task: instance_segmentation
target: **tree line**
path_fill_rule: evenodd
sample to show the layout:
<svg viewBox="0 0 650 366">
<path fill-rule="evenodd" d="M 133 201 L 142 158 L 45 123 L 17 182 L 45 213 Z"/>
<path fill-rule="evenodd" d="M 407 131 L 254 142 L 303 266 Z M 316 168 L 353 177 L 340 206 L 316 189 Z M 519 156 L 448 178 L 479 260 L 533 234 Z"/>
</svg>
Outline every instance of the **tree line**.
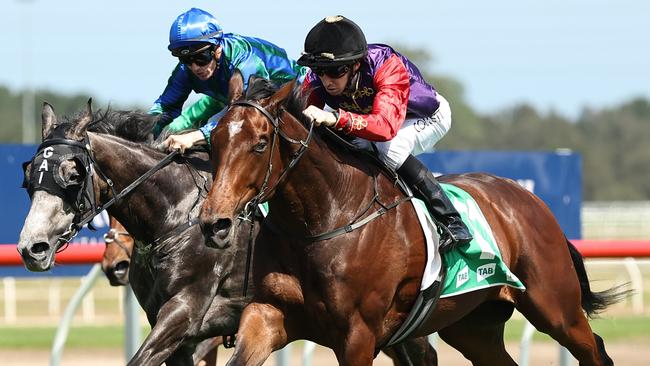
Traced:
<svg viewBox="0 0 650 366">
<path fill-rule="evenodd" d="M 478 114 L 464 99 L 462 85 L 454 79 L 427 72 L 425 68 L 421 67 L 425 78 L 432 81 L 450 102 L 454 121 L 450 133 L 437 144 L 438 149 L 461 150 L 505 150 L 552 151 L 561 148 L 567 148 L 582 155 L 583 165 L 583 199 L 591 201 L 634 200 L 650 200 L 650 149 L 646 145 L 650 139 L 650 100 L 643 98 L 634 99 L 617 106 L 599 110 L 585 108 L 576 120 L 566 118 L 552 112 L 542 113 L 527 104 L 516 105 L 496 113 L 484 115 Z M 0 143 L 20 143 L 22 138 L 22 94 L 0 86 Z M 84 106 L 89 96 L 85 94 L 64 95 L 51 91 L 36 91 L 34 111 L 37 138 L 40 138 L 40 113 L 42 101 L 46 100 L 54 105 L 58 115 L 74 115 Z M 401 50 L 419 65 L 427 65 L 431 58 L 425 51 Z M 113 105 L 117 109 L 147 109 L 143 106 L 125 106 Z M 94 101 L 96 106 L 104 106 L 101 102 Z"/>
</svg>

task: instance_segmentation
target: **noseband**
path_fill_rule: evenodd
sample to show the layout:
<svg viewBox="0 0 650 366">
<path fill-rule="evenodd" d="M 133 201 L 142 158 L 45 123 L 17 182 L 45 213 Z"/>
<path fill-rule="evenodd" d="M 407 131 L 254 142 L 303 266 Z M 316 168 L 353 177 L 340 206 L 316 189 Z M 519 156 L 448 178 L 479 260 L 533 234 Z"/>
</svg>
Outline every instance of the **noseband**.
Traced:
<svg viewBox="0 0 650 366">
<path fill-rule="evenodd" d="M 266 195 L 277 187 L 282 181 L 290 170 L 295 166 L 306 151 L 312 138 L 314 126 L 313 121 L 311 122 L 307 137 L 304 141 L 294 139 L 288 136 L 280 129 L 279 122 L 282 122 L 281 118 L 272 116 L 268 110 L 258 103 L 251 100 L 236 101 L 231 103 L 230 110 L 235 106 L 253 107 L 263 114 L 272 125 L 274 130 L 269 158 L 268 166 L 266 174 L 258 194 L 245 205 L 242 215 L 243 219 L 248 220 L 251 218 L 258 204 L 263 202 L 267 199 Z M 291 144 L 301 145 L 293 155 L 289 164 L 285 167 L 272 187 L 269 187 L 269 181 L 273 168 L 272 160 L 278 135 Z"/>
<path fill-rule="evenodd" d="M 104 236 L 104 240 L 107 246 L 110 244 L 115 244 L 119 246 L 126 254 L 129 259 L 131 259 L 131 252 L 121 241 L 117 239 L 120 236 L 130 236 L 129 232 L 124 231 L 120 231 L 112 227 Z"/>
</svg>

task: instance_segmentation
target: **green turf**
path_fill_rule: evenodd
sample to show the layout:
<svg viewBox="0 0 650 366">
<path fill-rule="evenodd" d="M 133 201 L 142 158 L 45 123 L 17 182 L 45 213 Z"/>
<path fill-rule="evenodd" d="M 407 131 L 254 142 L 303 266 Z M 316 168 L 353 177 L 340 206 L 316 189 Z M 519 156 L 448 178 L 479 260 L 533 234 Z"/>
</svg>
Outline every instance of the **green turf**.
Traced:
<svg viewBox="0 0 650 366">
<path fill-rule="evenodd" d="M 650 317 L 628 317 L 606 318 L 592 320 L 591 324 L 595 332 L 602 336 L 606 342 L 638 341 L 650 341 Z M 109 348 L 124 347 L 124 329 L 119 326 L 78 326 L 70 329 L 65 348 Z M 56 327 L 0 327 L 0 348 L 40 348 L 47 349 L 51 347 L 56 331 Z M 509 321 L 506 327 L 506 340 L 510 342 L 519 342 L 524 328 L 524 320 L 514 319 Z M 534 341 L 549 341 L 551 337 L 535 332 Z M 142 330 L 143 337 L 148 333 L 148 326 Z"/>
<path fill-rule="evenodd" d="M 600 335 L 606 341 L 615 341 L 650 340 L 650 316 L 642 317 L 644 316 L 633 317 L 629 316 L 625 317 L 620 316 L 615 318 L 609 318 L 605 317 L 589 321 L 593 331 Z M 509 341 L 517 341 L 521 339 L 524 327 L 524 320 L 518 319 L 512 319 L 506 324 L 505 338 Z M 550 337 L 542 333 L 535 332 L 533 339 L 537 341 L 552 340 Z"/>
<path fill-rule="evenodd" d="M 122 347 L 124 344 L 124 329 L 120 326 L 85 326 L 70 328 L 65 348 L 111 348 Z M 51 348 L 56 332 L 56 327 L 0 327 L 0 348 Z M 148 327 L 142 331 L 143 337 L 148 333 Z"/>
</svg>

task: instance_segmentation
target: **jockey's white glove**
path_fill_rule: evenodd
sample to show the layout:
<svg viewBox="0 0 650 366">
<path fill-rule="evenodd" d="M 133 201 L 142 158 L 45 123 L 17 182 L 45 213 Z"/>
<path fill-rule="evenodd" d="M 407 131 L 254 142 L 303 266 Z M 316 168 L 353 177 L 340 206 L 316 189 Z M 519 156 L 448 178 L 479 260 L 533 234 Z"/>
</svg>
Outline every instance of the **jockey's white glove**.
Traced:
<svg viewBox="0 0 650 366">
<path fill-rule="evenodd" d="M 182 154 L 187 149 L 195 145 L 204 144 L 206 143 L 203 133 L 199 130 L 191 132 L 187 133 L 178 135 L 170 135 L 163 141 L 162 146 L 168 149 L 168 151 L 179 150 Z"/>
<path fill-rule="evenodd" d="M 302 112 L 306 117 L 310 119 L 314 122 L 316 126 L 323 124 L 329 127 L 334 126 L 338 122 L 335 113 L 327 112 L 315 106 L 311 105 Z"/>
</svg>

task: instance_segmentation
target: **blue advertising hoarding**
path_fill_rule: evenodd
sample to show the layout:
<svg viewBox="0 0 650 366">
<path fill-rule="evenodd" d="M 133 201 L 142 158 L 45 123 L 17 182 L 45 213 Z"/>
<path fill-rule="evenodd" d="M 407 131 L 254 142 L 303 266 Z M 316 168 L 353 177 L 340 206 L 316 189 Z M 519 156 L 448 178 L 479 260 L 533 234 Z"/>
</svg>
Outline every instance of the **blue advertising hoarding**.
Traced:
<svg viewBox="0 0 650 366">
<path fill-rule="evenodd" d="M 513 179 L 545 201 L 555 215 L 569 239 L 581 239 L 580 215 L 582 192 L 581 156 L 567 151 L 551 152 L 441 151 L 435 153 L 418 156 L 435 174 L 445 174 L 469 172 L 486 172 Z M 21 187 L 23 178 L 22 163 L 32 158 L 36 150 L 37 145 L 0 145 L 0 200 L 2 209 L 0 211 L 0 244 L 17 244 L 20 231 L 29 209 L 29 199 L 27 194 Z M 85 274 L 89 269 L 89 265 L 58 265 L 51 272 L 35 274 L 29 272 L 21 266 L 9 267 L 0 267 L 0 276 L 77 276 Z M 93 224 L 98 230 L 94 232 L 87 229 L 82 230 L 74 241 L 78 245 L 85 243 L 100 243 L 108 225 L 108 216 L 104 213 L 93 220 Z"/>
<path fill-rule="evenodd" d="M 512 179 L 542 199 L 549 207 L 559 222 L 566 235 L 569 239 L 581 239 L 582 173 L 582 163 L 580 155 L 567 150 L 559 150 L 555 152 L 525 152 L 503 151 L 441 151 L 431 154 L 424 154 L 418 156 L 436 175 L 471 172 L 485 172 Z"/>
</svg>

